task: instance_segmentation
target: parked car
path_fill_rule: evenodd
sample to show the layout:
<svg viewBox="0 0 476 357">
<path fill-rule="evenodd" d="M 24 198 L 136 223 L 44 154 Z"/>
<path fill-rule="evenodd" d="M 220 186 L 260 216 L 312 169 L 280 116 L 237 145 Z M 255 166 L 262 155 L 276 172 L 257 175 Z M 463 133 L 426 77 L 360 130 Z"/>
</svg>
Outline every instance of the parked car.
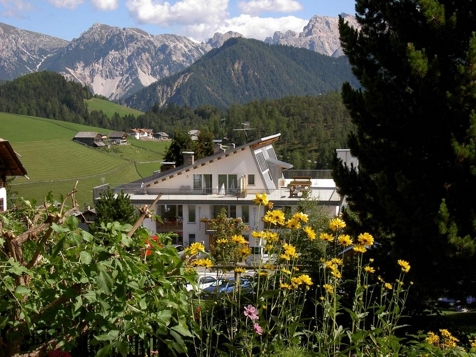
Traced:
<svg viewBox="0 0 476 357">
<path fill-rule="evenodd" d="M 175 244 L 173 246 L 177 251 L 180 258 L 183 259 L 185 258 L 185 247 L 183 245 Z"/>
<path fill-rule="evenodd" d="M 226 278 L 224 279 L 217 279 L 217 281 L 213 283 L 208 287 L 202 290 L 202 297 L 206 298 L 208 297 L 212 297 L 217 294 L 229 294 L 234 292 L 235 286 L 235 278 Z M 240 279 L 239 287 L 242 293 L 251 293 L 253 290 L 252 284 L 248 280 L 244 279 Z"/>
<path fill-rule="evenodd" d="M 207 288 L 217 281 L 216 274 L 215 275 L 205 274 L 199 274 L 197 278 L 197 281 L 195 285 L 194 285 L 189 282 L 187 283 L 186 288 L 189 291 L 195 290 L 196 291 L 200 291 L 206 288 Z"/>
</svg>

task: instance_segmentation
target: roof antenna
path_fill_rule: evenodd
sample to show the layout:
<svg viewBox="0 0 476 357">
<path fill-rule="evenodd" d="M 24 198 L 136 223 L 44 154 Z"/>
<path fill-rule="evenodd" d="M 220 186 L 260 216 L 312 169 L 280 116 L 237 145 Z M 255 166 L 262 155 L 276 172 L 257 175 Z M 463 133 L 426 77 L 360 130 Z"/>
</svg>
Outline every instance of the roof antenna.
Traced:
<svg viewBox="0 0 476 357">
<path fill-rule="evenodd" d="M 247 122 L 243 122 L 240 124 L 244 127 L 240 129 L 233 129 L 233 131 L 244 131 L 247 142 L 248 140 L 247 131 L 249 130 L 253 130 L 256 128 L 250 128 L 250 123 L 248 120 Z"/>
</svg>

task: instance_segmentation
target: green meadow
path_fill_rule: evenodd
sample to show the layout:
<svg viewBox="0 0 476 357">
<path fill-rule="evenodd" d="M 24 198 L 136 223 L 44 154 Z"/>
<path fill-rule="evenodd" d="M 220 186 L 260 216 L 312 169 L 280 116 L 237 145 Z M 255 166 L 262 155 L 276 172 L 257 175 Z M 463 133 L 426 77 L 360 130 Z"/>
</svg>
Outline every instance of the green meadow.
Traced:
<svg viewBox="0 0 476 357">
<path fill-rule="evenodd" d="M 107 134 L 112 130 L 47 119 L 4 113 L 0 113 L 0 137 L 10 142 L 28 173 L 28 177 L 18 177 L 11 181 L 8 194 L 27 199 L 35 199 L 38 204 L 43 202 L 45 196 L 51 192 L 57 200 L 69 193 L 78 181 L 76 198 L 80 206 L 93 205 L 93 188 L 107 182 L 112 187 L 140 179 L 150 175 L 155 171 L 160 169 L 160 163 L 169 143 L 154 141 L 144 142 L 129 137 L 129 145 L 112 145 L 110 149 L 104 148 L 90 148 L 72 141 L 78 131 L 94 131 Z"/>
<path fill-rule="evenodd" d="M 143 114 L 141 111 L 123 106 L 103 99 L 97 98 L 92 98 L 85 101 L 89 111 L 93 111 L 94 110 L 98 111 L 102 111 L 105 115 L 111 118 L 116 112 L 122 117 L 128 114 L 136 116 Z"/>
</svg>

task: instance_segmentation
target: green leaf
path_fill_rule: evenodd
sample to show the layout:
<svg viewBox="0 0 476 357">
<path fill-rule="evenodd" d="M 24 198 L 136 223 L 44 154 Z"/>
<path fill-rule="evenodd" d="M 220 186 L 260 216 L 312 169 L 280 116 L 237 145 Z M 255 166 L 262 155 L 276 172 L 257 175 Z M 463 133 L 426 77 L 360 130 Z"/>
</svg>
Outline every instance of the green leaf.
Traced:
<svg viewBox="0 0 476 357">
<path fill-rule="evenodd" d="M 100 271 L 100 272 L 97 279 L 97 283 L 99 287 L 104 293 L 109 294 L 110 294 L 112 289 L 113 283 L 113 281 L 108 273 L 104 271 Z"/>
<path fill-rule="evenodd" d="M 30 293 L 30 289 L 28 287 L 21 285 L 17 286 L 17 287 L 15 291 L 15 294 L 18 294 L 22 296 L 25 295 L 29 295 Z"/>
<path fill-rule="evenodd" d="M 125 357 L 128 355 L 129 349 L 129 345 L 127 342 L 123 341 L 119 341 L 116 346 L 119 353 L 124 357 Z"/>
<path fill-rule="evenodd" d="M 53 250 L 52 255 L 54 257 L 56 257 L 58 254 L 63 248 L 65 242 L 65 238 L 63 237 L 56 245 Z"/>
<path fill-rule="evenodd" d="M 111 355 L 112 347 L 111 345 L 107 345 L 101 349 L 97 352 L 96 357 L 109 357 Z"/>
<path fill-rule="evenodd" d="M 193 337 L 193 336 L 189 330 L 186 327 L 179 325 L 171 328 L 171 330 L 173 330 L 180 334 L 180 335 L 188 337 Z"/>
<path fill-rule="evenodd" d="M 0 330 L 4 328 L 6 325 L 9 319 L 8 316 L 0 316 Z"/>
<path fill-rule="evenodd" d="M 89 232 L 82 230 L 81 233 L 82 239 L 87 242 L 91 242 L 93 238 L 93 237 Z"/>
<path fill-rule="evenodd" d="M 95 302 L 97 301 L 96 292 L 94 291 L 89 291 L 84 294 L 83 293 L 84 298 L 85 298 L 90 302 Z"/>
<path fill-rule="evenodd" d="M 60 233 L 66 233 L 70 231 L 70 229 L 66 227 L 60 226 L 54 223 L 52 223 L 51 227 L 55 232 Z"/>
<path fill-rule="evenodd" d="M 81 296 L 77 296 L 76 299 L 76 300 L 74 304 L 74 311 L 77 311 L 83 306 L 83 302 Z"/>
<path fill-rule="evenodd" d="M 87 252 L 85 251 L 81 251 L 80 256 L 81 262 L 84 264 L 89 265 L 91 263 L 92 259 L 91 255 Z"/>
<path fill-rule="evenodd" d="M 98 341 L 113 341 L 117 340 L 119 335 L 119 331 L 117 330 L 112 330 L 105 334 L 97 336 L 94 336 L 94 339 Z"/>
</svg>

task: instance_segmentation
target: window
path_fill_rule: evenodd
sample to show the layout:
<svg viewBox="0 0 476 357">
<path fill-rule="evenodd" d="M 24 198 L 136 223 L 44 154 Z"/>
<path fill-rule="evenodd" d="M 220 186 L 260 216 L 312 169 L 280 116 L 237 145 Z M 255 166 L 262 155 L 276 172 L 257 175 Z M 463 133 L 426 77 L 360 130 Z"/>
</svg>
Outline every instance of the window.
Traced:
<svg viewBox="0 0 476 357">
<path fill-rule="evenodd" d="M 210 174 L 194 174 L 193 177 L 193 187 L 194 191 L 198 192 L 207 193 L 212 193 L 212 175 Z"/>
<path fill-rule="evenodd" d="M 255 185 L 255 175 L 253 174 L 248 174 L 248 184 L 251 185 Z"/>
<path fill-rule="evenodd" d="M 227 214 L 227 217 L 232 218 L 236 218 L 236 206 L 234 205 L 229 205 L 231 206 L 225 205 L 214 205 L 213 208 L 213 218 L 216 218 L 222 209 L 225 209 Z"/>
<path fill-rule="evenodd" d="M 196 214 L 195 205 L 188 205 L 188 223 L 196 223 Z"/>
<path fill-rule="evenodd" d="M 202 175 L 200 174 L 194 174 L 193 177 L 193 189 L 196 190 L 201 190 L 202 188 Z"/>
<path fill-rule="evenodd" d="M 196 239 L 195 234 L 189 234 L 189 244 L 195 243 Z"/>
<path fill-rule="evenodd" d="M 243 223 L 249 223 L 249 206 L 242 206 L 242 217 Z"/>
<path fill-rule="evenodd" d="M 237 175 L 235 174 L 228 175 L 224 174 L 219 174 L 218 177 L 218 184 L 219 190 L 224 190 L 234 192 L 238 187 Z"/>
<path fill-rule="evenodd" d="M 158 214 L 163 220 L 167 222 L 174 221 L 181 221 L 183 217 L 183 206 L 181 205 L 158 205 Z"/>
</svg>

